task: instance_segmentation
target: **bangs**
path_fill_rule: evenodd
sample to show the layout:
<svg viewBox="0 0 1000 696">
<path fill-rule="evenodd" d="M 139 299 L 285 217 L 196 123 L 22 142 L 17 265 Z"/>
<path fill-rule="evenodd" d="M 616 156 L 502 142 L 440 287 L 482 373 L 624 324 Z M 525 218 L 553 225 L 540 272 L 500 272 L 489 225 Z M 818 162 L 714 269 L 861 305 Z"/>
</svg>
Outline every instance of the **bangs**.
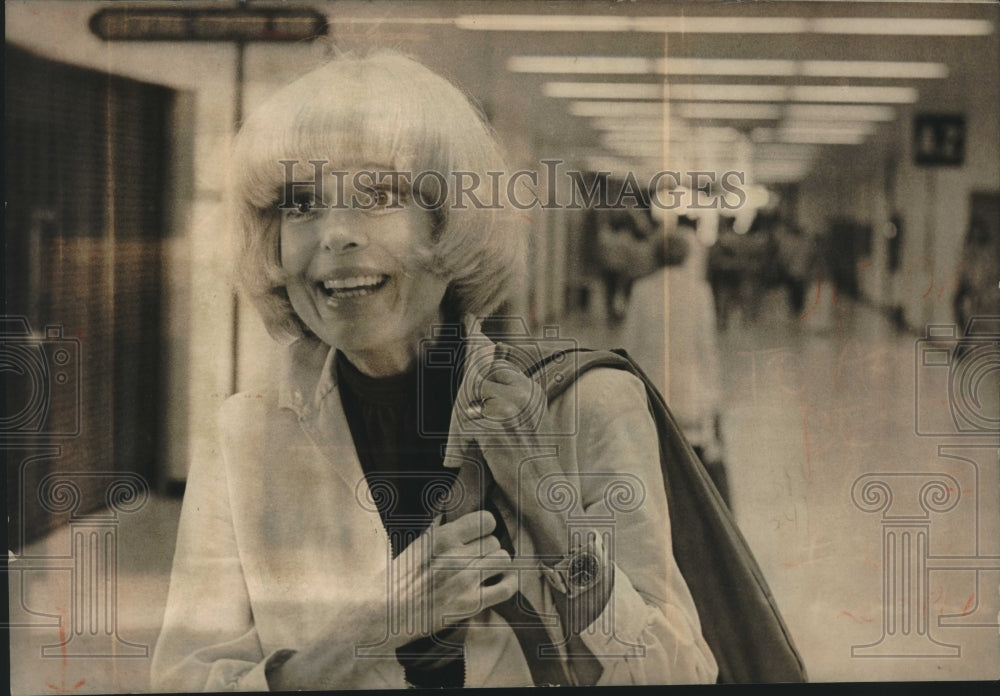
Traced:
<svg viewBox="0 0 1000 696">
<path fill-rule="evenodd" d="M 282 161 L 293 160 L 295 181 L 312 182 L 315 174 L 310 161 L 322 161 L 324 171 L 372 166 L 393 171 L 417 172 L 430 170 L 446 174 L 453 162 L 448 146 L 448 130 L 457 108 L 466 112 L 465 125 L 468 129 L 469 102 L 446 104 L 428 99 L 428 95 L 441 92 L 440 87 L 427 83 L 444 81 L 429 71 L 415 79 L 412 69 L 396 72 L 391 55 L 364 61 L 336 61 L 283 88 L 247 121 L 237 142 L 238 184 L 248 204 L 266 210 L 280 201 L 285 186 L 286 168 Z"/>
</svg>

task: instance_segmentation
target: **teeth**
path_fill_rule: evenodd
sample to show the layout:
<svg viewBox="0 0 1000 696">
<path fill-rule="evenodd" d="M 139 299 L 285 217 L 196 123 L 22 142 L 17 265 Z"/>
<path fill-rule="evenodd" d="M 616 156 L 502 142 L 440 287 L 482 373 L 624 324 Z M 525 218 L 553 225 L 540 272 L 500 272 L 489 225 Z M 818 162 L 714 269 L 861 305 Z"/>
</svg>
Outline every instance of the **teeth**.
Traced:
<svg viewBox="0 0 1000 696">
<path fill-rule="evenodd" d="M 327 290 L 349 290 L 373 287 L 382 282 L 385 276 L 377 275 L 371 275 L 367 276 L 360 276 L 334 280 L 327 280 L 322 283 Z"/>
</svg>

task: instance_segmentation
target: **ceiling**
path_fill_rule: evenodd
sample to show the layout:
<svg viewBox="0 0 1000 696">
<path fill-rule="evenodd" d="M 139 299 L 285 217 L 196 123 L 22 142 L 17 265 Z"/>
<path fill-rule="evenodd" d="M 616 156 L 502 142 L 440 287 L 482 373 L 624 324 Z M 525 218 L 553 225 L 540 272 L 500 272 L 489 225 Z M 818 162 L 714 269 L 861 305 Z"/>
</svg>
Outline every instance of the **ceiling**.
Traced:
<svg viewBox="0 0 1000 696">
<path fill-rule="evenodd" d="M 481 103 L 517 163 L 529 164 L 543 158 L 559 158 L 576 167 L 637 173 L 738 169 L 763 184 L 789 183 L 906 142 L 914 113 L 937 110 L 969 116 L 971 127 L 996 129 L 1000 104 L 1000 2 L 624 2 L 400 0 L 291 0 L 282 7 L 312 5 L 329 19 L 327 36 L 319 42 L 253 43 L 246 50 L 247 109 L 273 86 L 284 83 L 331 53 L 382 46 L 408 52 L 450 78 Z M 86 26 L 91 16 L 103 7 L 151 7 L 150 3 L 44 2 L 8 3 L 8 35 L 52 56 L 186 89 L 223 93 L 233 82 L 231 44 L 175 43 L 135 42 L 101 42 Z M 249 6 L 274 6 L 276 0 L 250 0 Z M 214 8 L 235 8 L 235 3 L 211 3 Z M 199 5 L 179 3 L 161 6 L 173 8 Z"/>
<path fill-rule="evenodd" d="M 998 10 L 997 4 L 832 2 L 703 3 L 417 2 L 406 5 L 375 3 L 326 6 L 335 43 L 385 41 L 415 53 L 481 99 L 502 134 L 522 139 L 524 149 L 537 157 L 559 157 L 583 167 L 642 172 L 743 169 L 759 184 L 800 181 L 822 158 L 846 157 L 896 137 L 916 107 L 959 107 L 976 85 L 997 80 Z"/>
</svg>

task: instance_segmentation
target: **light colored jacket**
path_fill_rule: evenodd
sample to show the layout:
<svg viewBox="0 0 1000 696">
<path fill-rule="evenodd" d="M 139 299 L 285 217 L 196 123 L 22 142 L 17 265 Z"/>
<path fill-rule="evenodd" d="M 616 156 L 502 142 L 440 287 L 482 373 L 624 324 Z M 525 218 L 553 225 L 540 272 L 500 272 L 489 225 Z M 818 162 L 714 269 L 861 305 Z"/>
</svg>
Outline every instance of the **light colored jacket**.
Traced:
<svg viewBox="0 0 1000 696">
<path fill-rule="evenodd" d="M 275 388 L 236 394 L 221 409 L 219 459 L 193 463 L 187 483 L 163 628 L 153 656 L 152 687 L 160 691 L 268 690 L 264 667 L 277 650 L 301 648 L 338 625 L 340 640 L 328 646 L 343 670 L 330 688 L 405 688 L 404 671 L 392 651 L 373 647 L 360 652 L 347 617 L 357 599 L 371 592 L 387 592 L 374 581 L 384 576 L 392 556 L 389 540 L 365 479 L 336 388 L 332 349 L 303 339 L 289 348 L 284 374 Z M 631 374 L 599 368 L 583 375 L 573 387 L 550 405 L 552 420 L 576 435 L 554 437 L 562 465 L 569 461 L 579 488 L 581 513 L 614 528 L 615 589 L 602 615 L 580 636 L 604 667 L 599 685 L 714 682 L 718 668 L 703 638 L 695 606 L 674 561 L 654 424 L 648 413 L 643 385 Z M 492 610 L 484 610 L 468 630 L 465 643 L 466 686 L 531 685 L 530 672 L 512 628 Z M 544 616 L 557 617 L 549 586 L 538 571 L 521 573 L 521 591 Z M 531 539 L 521 532 L 516 511 L 497 500 L 519 556 L 532 557 Z M 623 505 L 607 485 L 625 472 L 640 485 L 637 496 Z M 554 640 L 562 631 L 555 617 L 550 628 Z"/>
<path fill-rule="evenodd" d="M 706 248 L 691 236 L 689 254 L 683 265 L 667 267 L 637 281 L 633 287 L 630 307 L 619 338 L 621 343 L 659 389 L 689 442 L 693 445 L 707 446 L 714 438 L 713 418 L 720 407 L 720 369 L 716 336 L 715 315 L 710 286 L 705 280 Z"/>
</svg>

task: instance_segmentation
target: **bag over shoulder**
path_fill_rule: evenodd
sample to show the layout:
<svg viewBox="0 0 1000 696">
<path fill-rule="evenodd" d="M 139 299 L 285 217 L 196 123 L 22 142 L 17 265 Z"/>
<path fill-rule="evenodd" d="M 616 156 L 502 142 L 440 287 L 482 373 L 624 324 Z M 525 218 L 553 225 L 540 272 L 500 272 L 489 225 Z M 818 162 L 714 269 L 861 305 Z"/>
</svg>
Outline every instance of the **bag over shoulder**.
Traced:
<svg viewBox="0 0 1000 696">
<path fill-rule="evenodd" d="M 560 353 L 552 353 L 525 371 L 543 386 L 550 402 L 561 394 L 585 371 L 600 367 L 626 370 L 642 380 L 646 388 L 649 408 L 658 430 L 662 469 L 673 536 L 673 554 L 697 607 L 703 636 L 713 653 L 719 668 L 718 682 L 727 683 L 762 683 L 803 682 L 807 680 L 805 665 L 797 651 L 766 581 L 748 545 L 704 467 L 683 436 L 663 397 L 639 367 L 623 350 L 603 351 L 576 349 L 576 360 L 555 359 Z"/>
</svg>

